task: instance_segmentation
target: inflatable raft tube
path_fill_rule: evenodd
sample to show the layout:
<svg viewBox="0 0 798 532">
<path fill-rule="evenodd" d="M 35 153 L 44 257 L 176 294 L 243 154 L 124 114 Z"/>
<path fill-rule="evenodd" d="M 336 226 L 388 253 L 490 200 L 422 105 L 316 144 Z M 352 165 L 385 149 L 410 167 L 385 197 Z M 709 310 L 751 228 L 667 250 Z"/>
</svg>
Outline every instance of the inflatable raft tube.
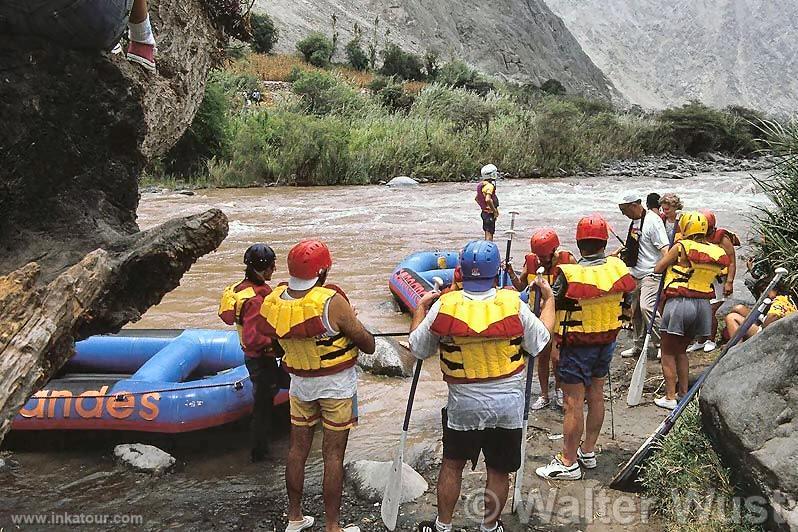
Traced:
<svg viewBox="0 0 798 532">
<path fill-rule="evenodd" d="M 95 336 L 76 344 L 76 353 L 54 379 L 30 398 L 13 422 L 12 430 L 123 430 L 168 433 L 178 433 L 203 429 L 235 421 L 250 414 L 253 404 L 252 387 L 236 332 L 217 330 L 125 330 L 116 335 Z M 280 405 L 288 400 L 288 389 L 281 389 L 273 402 Z"/>
<path fill-rule="evenodd" d="M 433 277 L 440 277 L 444 282 L 443 288 L 450 286 L 453 280 L 454 270 L 458 263 L 459 251 L 424 251 L 414 253 L 401 261 L 391 275 L 389 281 L 389 288 L 391 292 L 403 311 L 412 312 L 416 307 L 419 299 L 427 292 L 433 289 Z"/>
</svg>

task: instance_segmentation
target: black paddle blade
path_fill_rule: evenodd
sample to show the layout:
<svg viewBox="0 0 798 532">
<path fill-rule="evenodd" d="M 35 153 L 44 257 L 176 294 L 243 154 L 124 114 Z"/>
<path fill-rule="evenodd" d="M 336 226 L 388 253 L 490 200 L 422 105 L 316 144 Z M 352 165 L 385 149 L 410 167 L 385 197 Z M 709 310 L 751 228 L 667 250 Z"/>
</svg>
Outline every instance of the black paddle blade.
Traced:
<svg viewBox="0 0 798 532">
<path fill-rule="evenodd" d="M 609 487 L 616 490 L 627 492 L 638 492 L 642 490 L 643 486 L 639 479 L 639 475 L 646 462 L 658 447 L 655 443 L 655 438 L 649 438 L 616 474 L 610 482 Z"/>
</svg>

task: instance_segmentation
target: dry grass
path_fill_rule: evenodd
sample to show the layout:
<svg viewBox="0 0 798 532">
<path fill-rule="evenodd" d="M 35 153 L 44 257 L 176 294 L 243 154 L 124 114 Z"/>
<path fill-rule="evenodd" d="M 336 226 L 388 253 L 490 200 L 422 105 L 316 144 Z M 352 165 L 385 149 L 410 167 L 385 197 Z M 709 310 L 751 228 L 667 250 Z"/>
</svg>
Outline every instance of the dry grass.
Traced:
<svg viewBox="0 0 798 532">
<path fill-rule="evenodd" d="M 252 53 L 246 59 L 232 63 L 228 66 L 228 70 L 236 74 L 249 74 L 266 81 L 288 81 L 290 74 L 295 68 L 305 71 L 323 71 L 325 70 L 306 63 L 299 55 L 281 54 L 262 54 Z M 365 87 L 374 79 L 374 74 L 370 72 L 359 71 L 344 65 L 332 65 L 331 71 L 338 74 L 343 79 L 354 86 L 361 88 Z"/>
<path fill-rule="evenodd" d="M 419 94 L 427 85 L 427 83 L 422 81 L 407 81 L 403 83 L 404 91 L 409 94 Z"/>
</svg>

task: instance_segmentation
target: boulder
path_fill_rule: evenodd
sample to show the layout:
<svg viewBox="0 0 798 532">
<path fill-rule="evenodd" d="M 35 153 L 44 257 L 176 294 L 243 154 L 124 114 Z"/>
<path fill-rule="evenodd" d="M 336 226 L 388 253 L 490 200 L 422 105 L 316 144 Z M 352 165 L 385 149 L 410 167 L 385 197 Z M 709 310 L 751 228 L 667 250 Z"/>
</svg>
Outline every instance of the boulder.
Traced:
<svg viewBox="0 0 798 532">
<path fill-rule="evenodd" d="M 767 530 L 798 531 L 798 469 L 795 465 L 795 458 L 798 454 L 798 351 L 798 315 L 792 315 L 775 323 L 756 336 L 730 351 L 719 363 L 707 379 L 700 396 L 700 402 L 703 425 L 736 481 L 747 495 L 764 497 L 769 505 Z"/>
<path fill-rule="evenodd" d="M 442 440 L 427 440 L 408 447 L 405 452 L 404 459 L 406 464 L 410 465 L 414 470 L 424 472 L 436 469 L 442 462 Z"/>
<path fill-rule="evenodd" d="M 393 462 L 382 462 L 367 460 L 352 461 L 345 465 L 345 473 L 347 481 L 351 484 L 357 496 L 362 499 L 369 502 L 378 502 L 382 499 Z M 403 479 L 401 503 L 412 501 L 424 494 L 428 488 L 426 480 L 410 466 L 406 462 L 403 466 Z"/>
<path fill-rule="evenodd" d="M 117 445 L 114 449 L 114 455 L 121 461 L 136 470 L 158 474 L 163 473 L 174 465 L 176 461 L 174 457 L 154 446 L 138 443 L 133 444 L 125 444 Z"/>
<path fill-rule="evenodd" d="M 415 362 L 415 357 L 395 340 L 391 338 L 375 338 L 376 347 L 375 352 L 371 354 L 360 353 L 358 359 L 358 365 L 364 370 L 376 375 L 380 375 L 396 377 L 406 377 L 412 375 Z"/>
<path fill-rule="evenodd" d="M 419 185 L 419 182 L 416 180 L 407 176 L 398 176 L 388 181 L 387 186 L 392 187 L 410 187 Z"/>
</svg>

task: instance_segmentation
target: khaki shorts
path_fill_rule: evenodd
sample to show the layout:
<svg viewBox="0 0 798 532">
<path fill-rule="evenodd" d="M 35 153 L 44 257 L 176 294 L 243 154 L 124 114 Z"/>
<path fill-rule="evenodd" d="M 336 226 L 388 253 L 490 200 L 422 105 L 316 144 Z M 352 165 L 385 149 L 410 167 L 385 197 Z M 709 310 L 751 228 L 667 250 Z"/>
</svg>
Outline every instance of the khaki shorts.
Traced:
<svg viewBox="0 0 798 532">
<path fill-rule="evenodd" d="M 321 421 L 324 428 L 336 431 L 347 431 L 357 425 L 357 396 L 347 399 L 320 399 L 313 401 L 303 401 L 290 394 L 290 411 L 291 423 L 296 426 L 307 427 L 313 427 Z"/>
</svg>

